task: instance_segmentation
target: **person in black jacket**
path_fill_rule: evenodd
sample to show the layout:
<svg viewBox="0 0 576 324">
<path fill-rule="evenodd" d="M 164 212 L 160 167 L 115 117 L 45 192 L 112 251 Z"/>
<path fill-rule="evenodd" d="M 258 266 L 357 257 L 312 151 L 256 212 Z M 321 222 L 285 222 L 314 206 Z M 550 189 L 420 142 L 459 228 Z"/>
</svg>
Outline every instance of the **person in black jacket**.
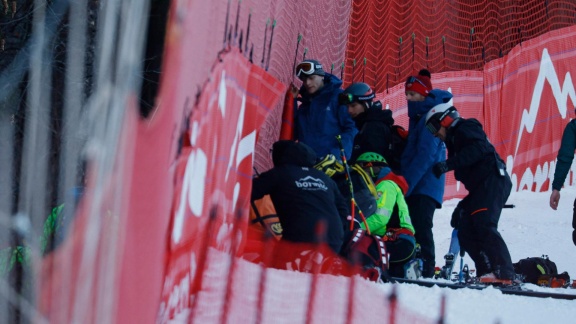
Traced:
<svg viewBox="0 0 576 324">
<path fill-rule="evenodd" d="M 558 150 L 557 160 L 554 173 L 554 177 L 552 183 L 552 190 L 549 203 L 552 210 L 557 210 L 558 205 L 560 198 L 560 191 L 570 170 L 574 157 L 574 152 L 576 149 L 576 119 L 572 119 L 566 126 L 564 130 L 559 151 Z M 572 225 L 574 230 L 573 229 L 572 236 L 573 242 L 576 246 L 576 200 L 575 198 L 573 205 Z"/>
<path fill-rule="evenodd" d="M 456 180 L 462 182 L 468 191 L 468 195 L 459 203 L 452 216 L 451 226 L 458 229 L 458 237 L 462 248 L 468 253 L 475 263 L 477 274 L 481 282 L 501 282 L 510 283 L 516 279 L 509 251 L 506 244 L 497 229 L 501 211 L 511 191 L 512 185 L 510 178 L 505 168 L 505 164 L 489 141 L 479 121 L 475 119 L 465 119 L 460 117 L 455 107 L 447 103 L 442 103 L 432 108 L 426 115 L 426 126 L 429 131 L 446 143 L 448 154 L 447 160 L 435 164 L 432 168 L 433 173 L 438 177 L 447 172 L 453 170 Z"/>
<path fill-rule="evenodd" d="M 317 225 L 323 221 L 326 229 L 325 237 L 327 243 L 335 253 L 339 252 L 343 243 L 343 221 L 348 216 L 346 202 L 341 195 L 335 182 L 323 172 L 318 170 L 313 167 L 316 161 L 316 155 L 310 147 L 303 143 L 286 140 L 281 140 L 273 144 L 272 152 L 273 168 L 263 173 L 258 177 L 253 179 L 252 200 L 261 199 L 264 195 L 269 194 L 274 205 L 280 222 L 282 226 L 282 240 L 294 242 L 310 243 L 317 242 L 316 231 Z"/>
<path fill-rule="evenodd" d="M 391 138 L 391 127 L 394 123 L 391 110 L 383 109 L 380 101 L 373 101 L 375 94 L 370 87 L 365 83 L 360 82 L 351 84 L 340 96 L 339 102 L 348 106 L 348 112 L 354 121 L 359 132 L 354 138 L 352 155 L 350 160 L 352 164 L 361 154 L 368 152 L 373 152 L 381 155 L 389 161 L 393 161 L 394 157 L 390 156 L 389 142 Z M 395 169 L 394 165 L 390 166 Z"/>
</svg>

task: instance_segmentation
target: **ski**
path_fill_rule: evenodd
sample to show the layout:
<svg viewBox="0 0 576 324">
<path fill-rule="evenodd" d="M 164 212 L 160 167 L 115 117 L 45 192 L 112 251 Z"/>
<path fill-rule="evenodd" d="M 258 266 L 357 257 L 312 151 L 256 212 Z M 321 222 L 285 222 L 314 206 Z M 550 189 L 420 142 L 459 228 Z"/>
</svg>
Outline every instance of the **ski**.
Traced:
<svg viewBox="0 0 576 324">
<path fill-rule="evenodd" d="M 466 289 L 482 290 L 488 287 L 493 287 L 499 290 L 502 294 L 533 297 L 544 298 L 548 298 L 570 300 L 576 300 L 576 294 L 566 294 L 551 292 L 534 291 L 534 290 L 527 289 L 521 285 L 496 285 L 476 283 L 445 282 L 439 281 L 428 281 L 411 279 L 399 278 L 394 278 L 390 281 L 399 284 L 414 284 L 425 287 L 430 287 L 437 286 L 442 288 L 459 289 L 467 288 Z"/>
<path fill-rule="evenodd" d="M 435 278 L 440 278 L 444 279 L 451 280 L 452 273 L 454 265 L 456 258 L 460 252 L 460 247 L 458 238 L 457 233 L 458 235 L 458 229 L 453 229 L 450 243 L 448 253 L 444 256 L 445 264 Z"/>
</svg>

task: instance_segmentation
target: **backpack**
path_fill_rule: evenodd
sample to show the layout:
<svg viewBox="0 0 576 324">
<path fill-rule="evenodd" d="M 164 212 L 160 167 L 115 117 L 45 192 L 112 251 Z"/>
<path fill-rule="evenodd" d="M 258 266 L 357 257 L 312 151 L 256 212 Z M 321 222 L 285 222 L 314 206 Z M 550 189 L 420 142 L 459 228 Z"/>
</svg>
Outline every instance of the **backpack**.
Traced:
<svg viewBox="0 0 576 324">
<path fill-rule="evenodd" d="M 530 257 L 522 259 L 515 263 L 513 265 L 515 273 L 522 275 L 524 278 L 523 282 L 526 282 L 543 286 L 556 287 L 564 286 L 570 282 L 570 278 L 567 272 L 563 272 L 562 274 L 558 274 L 557 266 L 554 262 L 548 259 L 548 256 L 542 254 L 542 257 Z"/>
<path fill-rule="evenodd" d="M 390 280 L 388 272 L 388 255 L 383 239 L 375 235 L 370 235 L 364 230 L 360 228 L 356 228 L 351 234 L 350 238 L 347 243 L 343 246 L 341 253 L 347 260 L 354 264 L 360 264 L 364 270 L 366 275 L 370 280 L 377 281 L 381 279 L 386 282 Z M 373 269 L 378 269 L 378 276 L 374 277 L 369 275 Z"/>
<path fill-rule="evenodd" d="M 363 214 L 367 217 L 371 215 L 376 211 L 377 205 L 377 194 L 374 183 L 369 175 L 358 165 L 354 163 L 354 165 L 349 166 L 350 175 L 354 191 L 354 196 L 355 200 Z M 350 188 L 350 184 L 346 174 L 344 173 L 335 174 L 332 178 L 336 183 L 340 192 L 346 201 L 350 201 L 351 197 Z M 358 215 L 358 211 L 356 207 L 355 215 Z M 360 222 L 361 218 L 356 217 Z M 351 213 L 350 209 L 347 213 Z"/>
<path fill-rule="evenodd" d="M 390 125 L 390 131 L 386 135 L 386 141 L 389 143 L 387 151 L 384 156 L 390 167 L 394 172 L 398 173 L 400 169 L 401 157 L 407 144 L 408 131 L 400 125 Z"/>
</svg>

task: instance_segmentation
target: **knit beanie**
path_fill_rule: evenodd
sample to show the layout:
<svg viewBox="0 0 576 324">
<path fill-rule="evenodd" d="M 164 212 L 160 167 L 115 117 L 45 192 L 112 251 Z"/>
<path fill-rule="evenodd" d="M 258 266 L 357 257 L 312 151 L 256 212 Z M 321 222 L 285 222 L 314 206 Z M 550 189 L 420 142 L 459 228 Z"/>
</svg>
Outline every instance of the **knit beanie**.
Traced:
<svg viewBox="0 0 576 324">
<path fill-rule="evenodd" d="M 430 74 L 431 73 L 424 69 L 419 72 L 418 76 L 411 76 L 407 78 L 405 85 L 405 91 L 413 91 L 420 94 L 425 97 L 428 96 L 429 92 L 433 89 L 432 84 L 430 78 Z"/>
</svg>

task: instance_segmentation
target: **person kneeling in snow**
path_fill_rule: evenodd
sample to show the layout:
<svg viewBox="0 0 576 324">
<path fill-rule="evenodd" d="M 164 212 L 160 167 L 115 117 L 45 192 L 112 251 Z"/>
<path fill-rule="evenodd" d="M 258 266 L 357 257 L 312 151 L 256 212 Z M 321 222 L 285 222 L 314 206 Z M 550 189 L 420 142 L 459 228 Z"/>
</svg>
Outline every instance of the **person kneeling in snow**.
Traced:
<svg viewBox="0 0 576 324">
<path fill-rule="evenodd" d="M 258 177 L 253 179 L 252 200 L 259 199 L 269 193 L 282 227 L 282 240 L 299 243 L 314 243 L 318 241 L 316 228 L 320 223 L 324 223 L 326 242 L 335 253 L 339 252 L 343 239 L 343 228 L 342 221 L 348 216 L 346 203 L 341 195 L 335 182 L 325 174 L 313 167 L 316 161 L 316 155 L 312 149 L 304 143 L 285 140 L 274 142 L 272 149 L 273 168 L 263 173 Z"/>
<path fill-rule="evenodd" d="M 376 211 L 372 214 L 366 217 L 366 222 L 360 221 L 360 226 L 364 229 L 369 229 L 372 235 L 380 236 L 384 242 L 390 258 L 388 268 L 389 275 L 393 277 L 405 277 L 405 266 L 410 261 L 414 259 L 416 242 L 414 236 L 415 231 L 410 218 L 408 208 L 403 194 L 408 190 L 408 185 L 402 176 L 397 175 L 391 171 L 384 157 L 379 154 L 371 152 L 367 152 L 362 154 L 356 159 L 356 163 L 360 165 L 372 178 L 375 184 L 377 195 Z"/>
</svg>

